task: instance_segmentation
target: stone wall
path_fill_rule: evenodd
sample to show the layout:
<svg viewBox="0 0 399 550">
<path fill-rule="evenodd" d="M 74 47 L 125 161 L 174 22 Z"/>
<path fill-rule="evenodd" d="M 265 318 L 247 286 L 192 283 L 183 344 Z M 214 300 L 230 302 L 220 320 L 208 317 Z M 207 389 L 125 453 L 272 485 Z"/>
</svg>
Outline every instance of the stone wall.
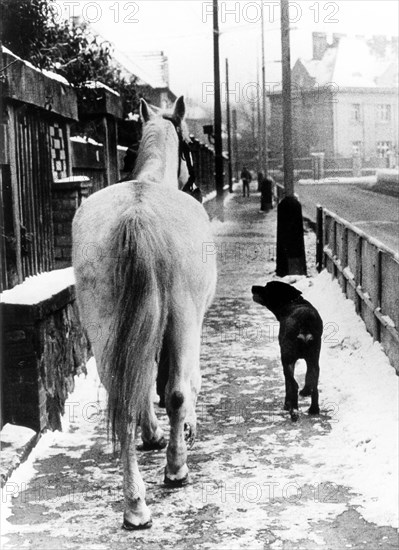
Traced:
<svg viewBox="0 0 399 550">
<path fill-rule="evenodd" d="M 24 305 L 1 303 L 4 336 L 2 370 L 3 423 L 12 423 L 28 427 L 38 432 L 47 429 L 60 429 L 64 405 L 69 392 L 73 391 L 75 374 L 85 371 L 88 349 L 87 341 L 79 322 L 74 287 L 70 286 L 49 299 L 34 305 Z"/>
<path fill-rule="evenodd" d="M 77 176 L 55 181 L 52 188 L 52 204 L 53 216 L 54 238 L 54 250 L 55 268 L 60 269 L 71 266 L 72 242 L 72 221 L 76 211 L 82 201 L 89 195 L 92 185 L 88 177 L 82 176 Z"/>
</svg>

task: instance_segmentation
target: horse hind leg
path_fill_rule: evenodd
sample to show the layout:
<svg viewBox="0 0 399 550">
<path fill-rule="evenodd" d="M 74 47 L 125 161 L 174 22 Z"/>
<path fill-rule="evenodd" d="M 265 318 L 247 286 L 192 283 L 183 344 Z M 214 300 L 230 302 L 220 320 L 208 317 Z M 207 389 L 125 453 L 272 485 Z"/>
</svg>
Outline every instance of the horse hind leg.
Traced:
<svg viewBox="0 0 399 550">
<path fill-rule="evenodd" d="M 127 434 L 121 439 L 121 459 L 123 470 L 123 489 L 125 506 L 124 511 L 123 528 L 127 530 L 132 530 L 145 529 L 151 527 L 152 523 L 150 511 L 146 504 L 145 499 L 146 493 L 145 486 L 138 468 L 135 446 L 135 439 L 136 427 L 135 423 L 131 423 L 128 427 Z"/>
<path fill-rule="evenodd" d="M 155 413 L 153 400 L 152 396 L 152 392 L 150 392 L 147 399 L 146 404 L 140 415 L 141 434 L 143 443 L 141 450 L 154 450 L 166 448 L 167 443 L 162 430 L 159 425 L 158 420 Z"/>
<path fill-rule="evenodd" d="M 151 387 L 143 409 L 140 415 L 140 420 L 141 432 L 143 444 L 140 450 L 154 450 L 166 448 L 167 443 L 162 430 L 159 425 L 157 417 L 154 408 L 154 398 Z M 169 358 L 165 341 L 164 341 L 160 355 L 156 380 L 156 386 L 157 392 L 160 397 L 160 406 L 165 408 L 165 393 L 168 376 L 168 372 Z"/>
<path fill-rule="evenodd" d="M 166 390 L 166 407 L 170 422 L 170 438 L 167 450 L 167 462 L 165 472 L 165 483 L 172 486 L 183 486 L 188 482 L 187 449 L 193 446 L 196 434 L 196 414 L 195 409 L 197 397 L 200 388 L 201 380 L 199 365 L 200 339 L 200 328 L 192 321 L 196 316 L 194 312 L 191 318 L 188 314 L 184 321 L 176 323 L 170 332 L 168 341 L 170 364 L 169 378 Z"/>
</svg>

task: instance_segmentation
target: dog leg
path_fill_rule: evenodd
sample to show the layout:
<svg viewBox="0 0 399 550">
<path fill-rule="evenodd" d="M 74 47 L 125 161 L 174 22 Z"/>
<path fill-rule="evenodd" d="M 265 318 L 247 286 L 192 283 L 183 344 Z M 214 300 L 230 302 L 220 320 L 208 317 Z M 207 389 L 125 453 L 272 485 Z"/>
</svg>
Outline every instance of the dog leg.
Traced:
<svg viewBox="0 0 399 550">
<path fill-rule="evenodd" d="M 298 385 L 294 377 L 295 362 L 283 360 L 282 359 L 285 379 L 286 393 L 284 406 L 284 410 L 288 410 L 290 412 L 291 420 L 295 422 L 299 419 L 298 406 Z"/>
<path fill-rule="evenodd" d="M 318 390 L 319 370 L 318 356 L 317 358 L 311 358 L 307 359 L 307 370 L 304 389 L 307 388 L 311 391 L 308 393 L 301 393 L 301 395 L 311 395 L 311 405 L 308 411 L 309 414 L 314 415 L 319 414 L 320 411 L 319 406 L 319 394 Z"/>
</svg>

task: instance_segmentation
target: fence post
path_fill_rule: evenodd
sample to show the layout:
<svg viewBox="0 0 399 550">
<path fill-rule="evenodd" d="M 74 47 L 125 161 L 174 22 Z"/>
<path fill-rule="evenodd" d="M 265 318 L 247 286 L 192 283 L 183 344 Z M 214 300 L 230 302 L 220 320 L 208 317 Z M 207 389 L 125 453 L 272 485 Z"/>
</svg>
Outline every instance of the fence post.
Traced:
<svg viewBox="0 0 399 550">
<path fill-rule="evenodd" d="M 343 229 L 342 238 L 342 249 L 341 256 L 340 261 L 341 259 L 342 277 L 342 287 L 343 291 L 347 297 L 347 285 L 348 287 L 347 279 L 344 274 L 343 271 L 348 265 L 348 227 L 345 226 Z"/>
<path fill-rule="evenodd" d="M 324 246 L 323 233 L 323 208 L 321 205 L 317 205 L 316 222 L 316 267 L 319 274 L 323 268 L 323 250 Z"/>
<path fill-rule="evenodd" d="M 95 122 L 100 123 L 104 152 L 105 177 L 106 185 L 110 185 L 119 181 L 119 173 L 117 145 L 118 135 L 117 120 L 122 119 L 123 112 L 121 99 L 118 94 L 105 87 L 100 83 L 95 83 L 94 86 L 89 86 L 81 89 L 78 98 L 79 116 L 79 120 L 83 122 Z"/>
<path fill-rule="evenodd" d="M 362 237 L 358 234 L 356 244 L 356 267 L 355 280 L 357 284 L 356 289 L 362 286 Z M 355 306 L 357 314 L 361 315 L 362 303 L 361 297 L 356 291 L 356 297 Z"/>
<path fill-rule="evenodd" d="M 374 309 L 380 309 L 381 307 L 382 275 L 381 271 L 382 257 L 382 251 L 378 249 L 376 253 L 375 263 L 374 268 L 374 290 L 373 294 L 376 300 L 376 303 L 373 303 Z M 373 336 L 374 340 L 381 341 L 381 328 L 380 321 L 374 313 L 373 319 L 374 317 Z"/>
<path fill-rule="evenodd" d="M 362 161 L 362 159 L 360 153 L 354 153 L 352 159 L 352 173 L 353 177 L 361 177 Z"/>
</svg>

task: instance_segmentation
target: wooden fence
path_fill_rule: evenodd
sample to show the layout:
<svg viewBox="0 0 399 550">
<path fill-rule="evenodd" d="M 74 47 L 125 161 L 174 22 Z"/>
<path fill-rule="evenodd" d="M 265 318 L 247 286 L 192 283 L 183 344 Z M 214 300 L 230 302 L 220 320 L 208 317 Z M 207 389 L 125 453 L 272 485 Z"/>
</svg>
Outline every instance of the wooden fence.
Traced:
<svg viewBox="0 0 399 550">
<path fill-rule="evenodd" d="M 347 297 L 354 301 L 357 312 L 365 323 L 367 329 L 372 335 L 374 339 L 380 342 L 391 363 L 399 375 L 399 335 L 398 331 L 399 321 L 399 256 L 381 243 L 366 234 L 353 225 L 326 209 L 318 205 L 317 212 L 317 264 L 319 272 L 324 267 L 336 278 Z"/>
</svg>

